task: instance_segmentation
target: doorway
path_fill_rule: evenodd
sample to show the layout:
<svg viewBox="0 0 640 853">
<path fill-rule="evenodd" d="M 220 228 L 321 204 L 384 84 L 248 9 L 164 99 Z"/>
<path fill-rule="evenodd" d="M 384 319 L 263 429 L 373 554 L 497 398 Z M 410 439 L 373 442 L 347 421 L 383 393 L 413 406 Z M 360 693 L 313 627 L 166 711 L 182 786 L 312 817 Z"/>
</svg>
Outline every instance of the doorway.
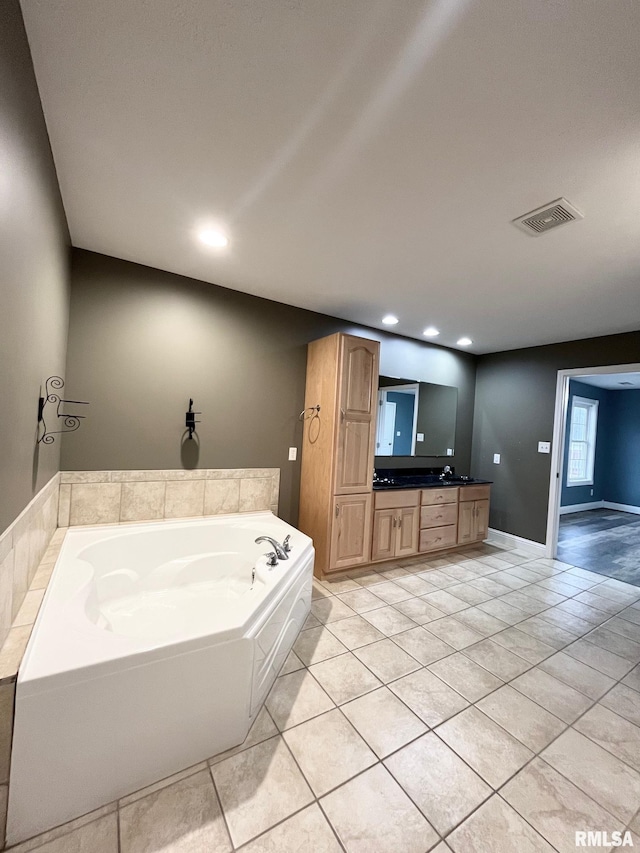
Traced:
<svg viewBox="0 0 640 853">
<path fill-rule="evenodd" d="M 549 499 L 546 555 L 576 566 L 640 586 L 640 364 L 630 364 L 558 371 Z"/>
<path fill-rule="evenodd" d="M 376 456 L 415 456 L 416 430 L 418 411 L 418 402 L 419 386 L 416 384 L 397 385 L 379 389 L 379 412 L 376 441 Z"/>
</svg>

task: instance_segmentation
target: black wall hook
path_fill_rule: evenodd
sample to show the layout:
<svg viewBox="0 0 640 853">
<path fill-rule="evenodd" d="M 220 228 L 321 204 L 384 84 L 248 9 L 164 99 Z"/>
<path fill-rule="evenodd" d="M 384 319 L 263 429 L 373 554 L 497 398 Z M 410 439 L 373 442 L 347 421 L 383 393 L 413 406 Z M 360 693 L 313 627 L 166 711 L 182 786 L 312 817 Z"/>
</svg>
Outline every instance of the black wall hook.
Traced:
<svg viewBox="0 0 640 853">
<path fill-rule="evenodd" d="M 201 412 L 193 412 L 193 400 L 191 397 L 189 400 L 189 406 L 188 410 L 185 415 L 185 426 L 189 433 L 188 439 L 193 439 L 193 434 L 196 430 L 196 424 L 201 422 L 195 419 L 196 414 L 201 414 Z"/>
<path fill-rule="evenodd" d="M 56 376 L 51 376 L 45 382 L 45 396 L 40 396 L 38 406 L 38 428 L 40 434 L 40 426 L 42 423 L 42 431 L 37 439 L 37 443 L 52 444 L 55 440 L 55 435 L 78 430 L 80 422 L 86 416 L 69 414 L 59 411 L 64 404 L 83 405 L 90 405 L 85 401 L 68 400 L 61 398 L 57 391 L 61 391 L 64 386 L 63 378 Z M 63 419 L 65 429 L 48 429 L 46 421 L 48 417 L 55 417 L 55 425 L 60 425 L 59 419 Z M 55 407 L 55 413 L 50 415 L 46 408 L 50 405 Z"/>
</svg>

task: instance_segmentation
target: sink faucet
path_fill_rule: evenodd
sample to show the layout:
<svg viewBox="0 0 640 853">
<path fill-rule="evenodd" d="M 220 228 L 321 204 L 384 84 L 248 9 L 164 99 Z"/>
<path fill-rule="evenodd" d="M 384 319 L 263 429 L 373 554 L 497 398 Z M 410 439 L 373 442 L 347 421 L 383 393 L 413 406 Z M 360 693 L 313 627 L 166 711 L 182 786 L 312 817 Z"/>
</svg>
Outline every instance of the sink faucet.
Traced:
<svg viewBox="0 0 640 853">
<path fill-rule="evenodd" d="M 446 479 L 447 476 L 451 474 L 451 468 L 449 465 L 445 465 L 441 474 L 440 477 L 441 480 Z"/>
<path fill-rule="evenodd" d="M 255 543 L 259 544 L 262 542 L 268 542 L 273 548 L 279 560 L 288 560 L 289 556 L 288 552 L 290 548 L 288 541 L 288 536 L 285 540 L 285 544 L 281 545 L 278 541 L 271 537 L 262 535 L 255 539 Z"/>
</svg>

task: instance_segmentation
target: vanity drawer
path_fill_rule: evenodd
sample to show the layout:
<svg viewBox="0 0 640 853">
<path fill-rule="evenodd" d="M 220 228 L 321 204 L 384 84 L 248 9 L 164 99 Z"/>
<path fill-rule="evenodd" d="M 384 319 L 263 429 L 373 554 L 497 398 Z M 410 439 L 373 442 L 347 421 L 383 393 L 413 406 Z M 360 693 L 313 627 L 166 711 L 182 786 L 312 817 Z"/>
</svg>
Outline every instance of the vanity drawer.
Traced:
<svg viewBox="0 0 640 853">
<path fill-rule="evenodd" d="M 442 549 L 455 546 L 457 543 L 457 525 L 453 524 L 448 526 L 422 529 L 420 532 L 419 547 L 419 551 L 423 552 Z"/>
<path fill-rule="evenodd" d="M 418 506 L 420 501 L 420 490 L 391 490 L 389 491 L 382 491 L 374 492 L 374 506 L 376 510 Z"/>
<path fill-rule="evenodd" d="M 474 501 L 478 500 L 489 499 L 490 495 L 490 485 L 479 485 L 477 486 L 467 486 L 460 488 L 460 502 Z"/>
<path fill-rule="evenodd" d="M 458 509 L 455 503 L 431 506 L 422 506 L 420 514 L 420 528 L 430 528 L 456 524 L 457 520 Z"/>
<path fill-rule="evenodd" d="M 436 505 L 453 503 L 457 503 L 458 497 L 458 487 L 443 488 L 422 489 L 421 496 L 421 505 Z"/>
</svg>

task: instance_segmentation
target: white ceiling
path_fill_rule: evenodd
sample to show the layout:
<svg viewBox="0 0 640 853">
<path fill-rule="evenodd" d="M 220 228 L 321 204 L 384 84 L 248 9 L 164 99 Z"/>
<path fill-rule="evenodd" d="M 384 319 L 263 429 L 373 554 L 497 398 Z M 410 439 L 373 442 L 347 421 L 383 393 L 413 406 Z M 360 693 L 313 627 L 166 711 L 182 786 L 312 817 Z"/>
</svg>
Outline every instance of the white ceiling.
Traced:
<svg viewBox="0 0 640 853">
<path fill-rule="evenodd" d="M 640 373 L 623 373 L 580 376 L 574 377 L 577 381 L 604 389 L 620 391 L 629 390 L 636 390 L 640 389 Z M 631 383 L 631 385 L 624 385 L 621 383 Z"/>
<path fill-rule="evenodd" d="M 73 243 L 78 246 L 373 326 L 390 310 L 401 318 L 394 331 L 419 338 L 428 323 L 442 330 L 437 342 L 452 346 L 460 335 L 470 335 L 477 353 L 640 329 L 640 1 L 628 0 L 222 0 L 23 0 L 25 19 Z M 538 237 L 522 234 L 509 221 L 560 196 L 568 198 L 586 218 Z M 225 228 L 232 242 L 225 252 L 203 248 L 193 237 L 198 224 L 211 221 Z"/>
</svg>

